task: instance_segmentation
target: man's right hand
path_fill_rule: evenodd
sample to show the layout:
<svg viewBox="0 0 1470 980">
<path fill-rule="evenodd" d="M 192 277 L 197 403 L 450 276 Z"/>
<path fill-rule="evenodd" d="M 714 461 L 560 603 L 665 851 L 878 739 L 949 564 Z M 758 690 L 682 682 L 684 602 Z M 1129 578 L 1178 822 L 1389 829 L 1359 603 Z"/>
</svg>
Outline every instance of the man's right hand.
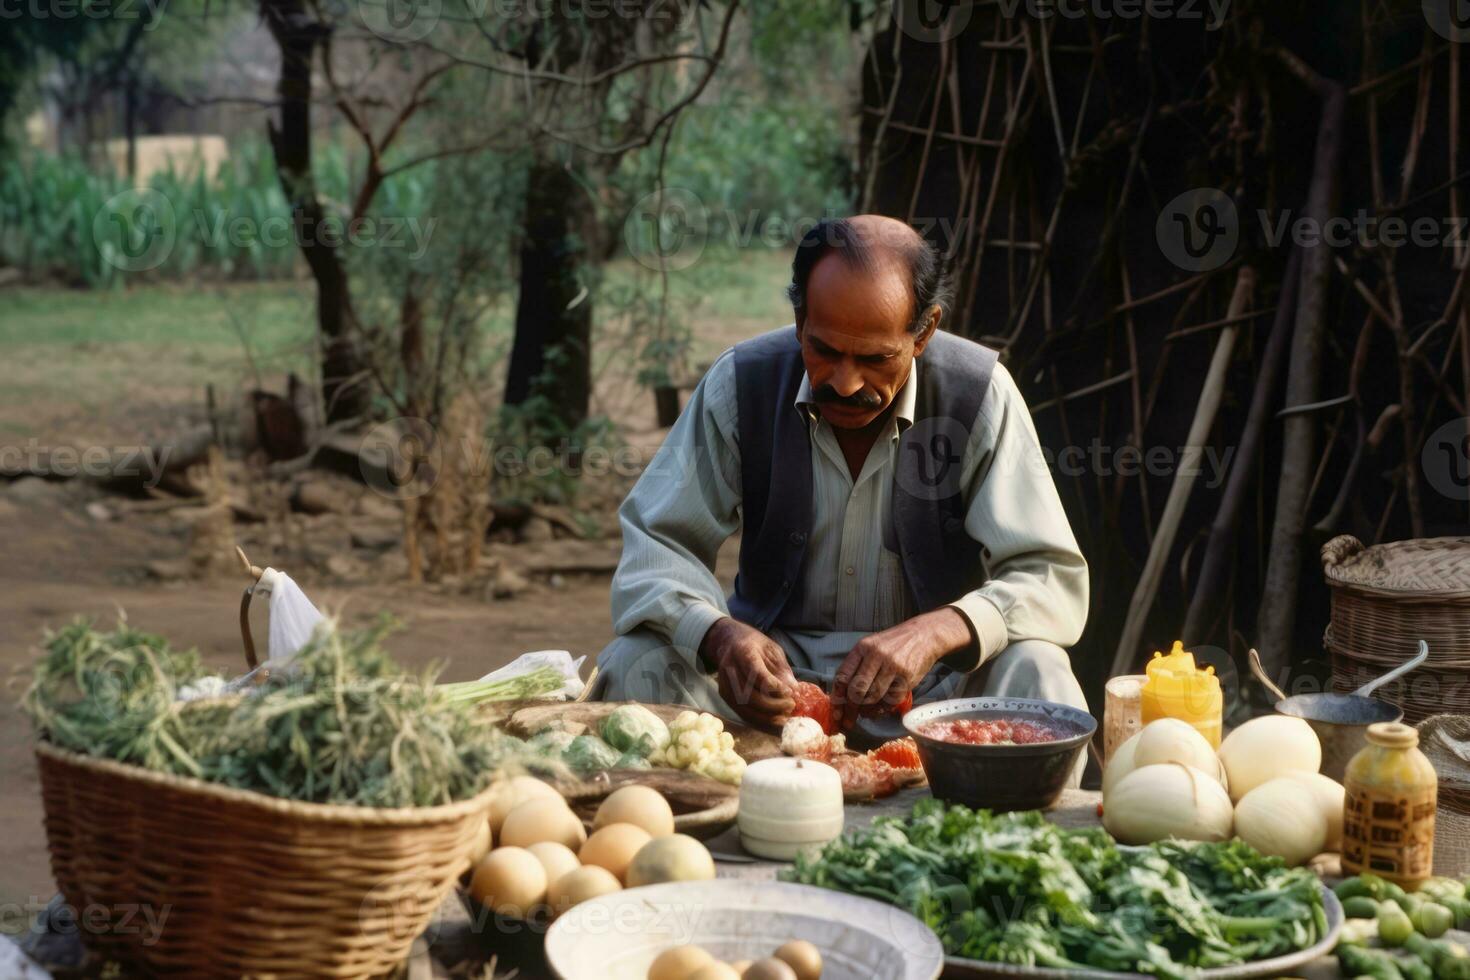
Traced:
<svg viewBox="0 0 1470 980">
<path fill-rule="evenodd" d="M 715 667 L 720 695 L 743 719 L 758 726 L 775 728 L 783 725 L 795 706 L 792 696 L 796 681 L 783 649 L 762 632 L 727 616 L 711 626 L 702 641 L 699 653 L 702 661 Z"/>
</svg>

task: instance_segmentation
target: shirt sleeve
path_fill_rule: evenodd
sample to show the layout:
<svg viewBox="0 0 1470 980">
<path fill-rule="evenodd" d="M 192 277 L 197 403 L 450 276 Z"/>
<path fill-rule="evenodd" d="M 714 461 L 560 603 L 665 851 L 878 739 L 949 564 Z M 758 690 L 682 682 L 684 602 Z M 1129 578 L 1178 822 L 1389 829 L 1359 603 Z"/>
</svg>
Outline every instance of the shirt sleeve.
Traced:
<svg viewBox="0 0 1470 980">
<path fill-rule="evenodd" d="M 1069 524 L 1025 402 L 1008 371 L 997 365 L 969 442 L 962 475 L 968 497 L 965 531 L 983 546 L 989 577 L 984 585 L 950 604 L 966 618 L 977 641 L 973 648 L 945 659 L 945 663 L 962 670 L 974 669 L 1015 641 L 1040 638 L 1066 648 L 1078 641 L 1086 621 L 1089 602 L 1088 569 Z"/>
<path fill-rule="evenodd" d="M 611 585 L 613 626 L 621 636 L 641 627 L 653 629 L 694 662 L 705 633 L 714 622 L 728 614 L 727 600 L 714 572 L 718 549 L 738 529 L 741 484 L 733 353 L 726 350 L 707 371 L 663 443 L 618 511 L 623 535 L 622 556 Z"/>
</svg>

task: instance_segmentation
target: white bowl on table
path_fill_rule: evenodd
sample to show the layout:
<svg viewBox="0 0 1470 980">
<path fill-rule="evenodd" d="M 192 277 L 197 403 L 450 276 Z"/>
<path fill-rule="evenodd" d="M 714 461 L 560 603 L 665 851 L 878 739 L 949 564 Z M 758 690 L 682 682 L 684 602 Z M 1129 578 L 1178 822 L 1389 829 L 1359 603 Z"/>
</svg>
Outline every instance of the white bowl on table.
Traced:
<svg viewBox="0 0 1470 980">
<path fill-rule="evenodd" d="M 663 884 L 625 890 L 581 903 L 559 917 L 545 935 L 547 964 L 561 980 L 645 980 L 651 962 L 667 948 L 694 943 L 725 962 L 768 957 L 785 942 L 798 938 L 815 944 L 823 958 L 823 980 L 936 980 L 945 964 L 942 946 L 932 930 L 902 910 L 874 900 L 810 886 L 778 882 L 718 880 Z"/>
</svg>

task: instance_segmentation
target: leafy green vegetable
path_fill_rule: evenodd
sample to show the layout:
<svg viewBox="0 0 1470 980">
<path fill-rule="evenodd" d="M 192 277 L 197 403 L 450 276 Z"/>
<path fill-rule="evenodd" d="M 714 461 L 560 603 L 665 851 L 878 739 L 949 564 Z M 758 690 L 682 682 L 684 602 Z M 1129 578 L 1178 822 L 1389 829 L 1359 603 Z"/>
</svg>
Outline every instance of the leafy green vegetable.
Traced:
<svg viewBox="0 0 1470 980">
<path fill-rule="evenodd" d="M 664 721 L 646 707 L 631 704 L 618 706 L 603 720 L 600 730 L 602 738 L 621 753 L 632 753 L 645 758 L 654 752 L 665 748 L 670 743 L 670 731 Z"/>
<path fill-rule="evenodd" d="M 484 787 L 497 767 L 521 751 L 521 742 L 476 721 L 469 706 L 450 701 L 434 688 L 432 677 L 405 673 L 379 645 L 390 624 L 352 633 L 321 629 L 285 669 L 241 693 L 190 701 L 177 701 L 178 690 L 206 676 L 196 653 L 173 651 L 162 638 L 136 631 L 123 622 L 112 633 L 101 633 L 81 620 L 52 635 L 23 703 L 40 735 L 60 748 L 290 799 L 380 807 L 427 806 L 469 798 Z"/>
<path fill-rule="evenodd" d="M 574 738 L 562 754 L 562 761 L 579 775 L 584 776 L 616 767 L 620 755 L 617 750 L 597 736 L 579 735 Z"/>
<path fill-rule="evenodd" d="M 1289 869 L 1281 859 L 1263 856 L 1239 840 L 1221 843 L 1162 842 L 1146 847 L 1120 847 L 1102 830 L 1061 830 L 1038 813 L 994 814 L 926 799 L 917 803 L 908 819 L 880 818 L 868 829 L 842 836 L 817 854 L 802 854 L 785 879 L 872 897 L 904 908 L 934 929 L 951 955 L 1012 964 L 1144 972 L 1167 978 L 1186 978 L 1200 970 L 1269 958 L 1308 947 L 1327 933 L 1319 881 L 1308 869 Z"/>
</svg>

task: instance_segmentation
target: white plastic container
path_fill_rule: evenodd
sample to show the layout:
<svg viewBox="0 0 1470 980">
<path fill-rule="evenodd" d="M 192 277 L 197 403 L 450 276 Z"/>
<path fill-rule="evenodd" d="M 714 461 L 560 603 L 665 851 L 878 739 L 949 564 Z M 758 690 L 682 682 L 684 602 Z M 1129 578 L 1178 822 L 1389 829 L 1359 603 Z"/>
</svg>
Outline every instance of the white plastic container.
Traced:
<svg viewBox="0 0 1470 980">
<path fill-rule="evenodd" d="M 743 847 L 753 855 L 773 860 L 790 861 L 804 848 L 818 847 L 840 836 L 843 828 L 843 795 L 840 775 L 831 766 L 806 759 L 783 757 L 757 761 L 746 768 L 740 788 L 737 823 Z"/>
</svg>

